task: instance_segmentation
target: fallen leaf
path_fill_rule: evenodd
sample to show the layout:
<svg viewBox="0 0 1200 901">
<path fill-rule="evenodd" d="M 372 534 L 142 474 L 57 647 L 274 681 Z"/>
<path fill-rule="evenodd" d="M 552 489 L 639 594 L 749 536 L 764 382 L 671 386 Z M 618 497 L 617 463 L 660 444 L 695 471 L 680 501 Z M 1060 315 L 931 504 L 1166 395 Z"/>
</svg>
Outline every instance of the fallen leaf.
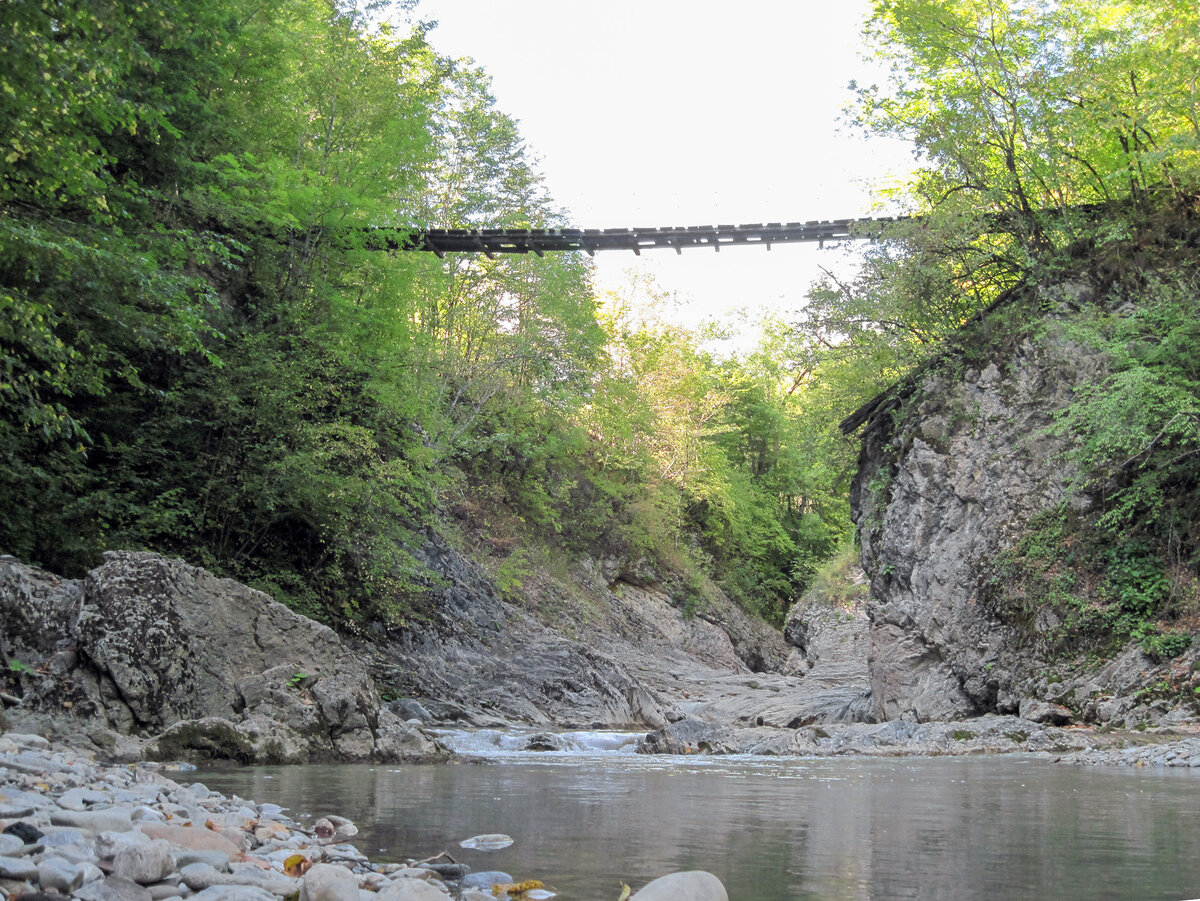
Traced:
<svg viewBox="0 0 1200 901">
<path fill-rule="evenodd" d="M 527 892 L 544 888 L 544 883 L 537 880 L 527 880 L 520 883 L 510 883 L 494 884 L 492 890 L 494 896 L 499 896 L 504 894 L 513 895 L 521 895 Z"/>
<path fill-rule="evenodd" d="M 301 876 L 311 868 L 312 864 L 311 860 L 305 857 L 301 854 L 295 854 L 288 857 L 284 862 L 284 874 L 290 877 L 297 878 Z"/>
<path fill-rule="evenodd" d="M 631 893 L 631 889 L 629 885 L 622 883 L 622 890 L 620 895 L 618 901 L 627 901 L 630 897 Z"/>
</svg>

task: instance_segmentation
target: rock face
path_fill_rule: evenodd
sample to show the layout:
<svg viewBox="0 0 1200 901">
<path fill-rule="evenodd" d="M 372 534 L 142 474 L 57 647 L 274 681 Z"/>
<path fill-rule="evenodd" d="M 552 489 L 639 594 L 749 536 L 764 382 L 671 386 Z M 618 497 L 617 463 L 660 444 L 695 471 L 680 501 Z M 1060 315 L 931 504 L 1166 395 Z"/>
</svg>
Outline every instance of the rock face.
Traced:
<svg viewBox="0 0 1200 901">
<path fill-rule="evenodd" d="M 993 359 L 937 365 L 868 421 L 851 498 L 853 517 L 860 531 L 863 564 L 870 577 L 870 679 L 875 719 L 947 720 L 994 712 L 1018 714 L 1043 722 L 1062 723 L 1071 715 L 1060 703 L 1062 697 L 1092 698 L 1090 720 L 1118 723 L 1134 704 L 1112 699 L 1157 679 L 1152 662 L 1132 649 L 1103 670 L 1046 679 L 1047 661 L 1039 656 L 1036 630 L 1055 625 L 1035 623 L 1029 630 L 1001 622 L 988 611 L 981 589 L 990 563 L 999 551 L 1012 546 L 1034 515 L 1068 501 L 1083 511 L 1088 501 L 1068 494 L 1076 470 L 1067 455 L 1067 439 L 1047 433 L 1057 411 L 1068 405 L 1077 386 L 1095 381 L 1107 363 L 1096 350 L 1072 340 L 1064 323 L 1074 309 L 1092 301 L 1085 289 L 1070 284 L 1044 290 L 1035 298 L 1044 318 L 1037 337 L 995 342 Z"/>
<path fill-rule="evenodd" d="M 575 574 L 591 605 L 577 615 L 560 616 L 558 629 L 546 625 L 530 612 L 502 599 L 480 568 L 432 537 L 422 552 L 424 562 L 444 578 L 431 588 L 427 623 L 365 647 L 379 682 L 404 699 L 393 704 L 396 710 L 444 724 L 501 728 L 510 723 L 566 728 L 657 729 L 688 716 L 708 724 L 789 727 L 834 716 L 847 720 L 863 715 L 862 699 L 850 712 L 851 701 L 870 688 L 865 675 L 865 642 L 858 648 L 860 680 L 832 691 L 821 679 L 834 668 L 825 664 L 816 676 L 787 672 L 790 649 L 781 634 L 720 598 L 689 616 L 672 603 L 643 565 L 607 558 L 581 561 Z"/>
<path fill-rule="evenodd" d="M 11 562 L 0 566 L 0 622 L 8 639 L 7 653 L 26 667 L 21 680 L 25 702 L 9 714 L 70 732 L 92 732 L 102 745 L 107 731 L 151 739 L 151 755 L 217 757 L 257 762 L 420 757 L 435 752 L 434 745 L 382 707 L 376 688 L 362 663 L 332 630 L 294 613 L 263 594 L 179 561 L 145 553 L 113 552 L 80 583 Z"/>
<path fill-rule="evenodd" d="M 872 722 L 876 719 L 869 665 L 870 626 L 864 597 L 843 606 L 803 599 L 791 609 L 785 629 L 785 639 L 794 647 L 783 672 L 802 678 L 808 699 L 806 706 L 809 712 L 807 718 L 793 724 Z"/>
<path fill-rule="evenodd" d="M 501 726 L 513 722 L 574 728 L 592 726 L 632 728 L 666 723 L 663 702 L 620 664 L 585 642 L 572 640 L 538 622 L 533 616 L 501 600 L 496 588 L 477 565 L 432 535 L 416 556 L 442 578 L 426 590 L 426 621 L 405 631 L 359 646 L 375 675 L 390 693 L 405 696 L 393 706 L 398 710 L 426 710 L 431 720 L 481 726 Z"/>
</svg>

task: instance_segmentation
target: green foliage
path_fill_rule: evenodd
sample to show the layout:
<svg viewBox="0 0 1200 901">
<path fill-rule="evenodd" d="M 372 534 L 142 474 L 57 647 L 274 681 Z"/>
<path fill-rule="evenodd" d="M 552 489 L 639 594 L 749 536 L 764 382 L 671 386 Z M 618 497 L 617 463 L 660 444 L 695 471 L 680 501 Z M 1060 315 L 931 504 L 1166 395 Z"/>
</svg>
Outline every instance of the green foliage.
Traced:
<svg viewBox="0 0 1200 901">
<path fill-rule="evenodd" d="M 1191 645 L 1193 637 L 1186 624 L 1198 611 L 1183 602 L 1183 586 L 1175 582 L 1158 549 L 1134 537 L 1115 538 L 1096 525 L 1096 518 L 1070 512 L 1066 507 L 1034 516 L 1019 542 L 993 560 L 992 574 L 983 587 L 983 597 L 1000 619 L 1021 626 L 1050 650 L 1060 654 L 1076 654 L 1086 651 L 1104 656 L 1133 640 L 1151 657 L 1165 660 L 1179 655 Z"/>
<path fill-rule="evenodd" d="M 1079 392 L 1073 403 L 1064 410 L 1055 429 L 1078 442 L 1072 456 L 1082 471 L 1080 488 L 1098 499 L 1104 510 L 1098 524 L 1113 536 L 1132 534 L 1167 546 L 1173 558 L 1194 566 L 1200 564 L 1200 534 L 1197 530 L 1197 516 L 1200 512 L 1200 488 L 1195 461 L 1200 450 L 1200 320 L 1195 278 L 1179 274 L 1174 282 L 1163 282 L 1150 276 L 1138 285 L 1137 303 L 1108 314 L 1099 312 L 1076 327 L 1077 336 L 1105 352 L 1110 362 L 1110 374 Z"/>
<path fill-rule="evenodd" d="M 1073 223 L 1055 222 L 1055 211 L 1081 203 L 1126 199 L 1138 204 L 1163 191 L 1176 193 L 1197 178 L 1200 146 L 1194 86 L 1200 67 L 1196 53 L 1198 13 L 1194 4 L 1180 0 L 1151 5 L 1113 0 L 1042 0 L 953 2 L 945 0 L 877 0 L 868 33 L 891 64 L 891 84 L 862 89 L 861 121 L 869 129 L 906 136 L 921 150 L 923 164 L 913 190 L 931 206 L 996 213 L 1024 249 L 1035 253 L 1057 244 Z"/>
</svg>

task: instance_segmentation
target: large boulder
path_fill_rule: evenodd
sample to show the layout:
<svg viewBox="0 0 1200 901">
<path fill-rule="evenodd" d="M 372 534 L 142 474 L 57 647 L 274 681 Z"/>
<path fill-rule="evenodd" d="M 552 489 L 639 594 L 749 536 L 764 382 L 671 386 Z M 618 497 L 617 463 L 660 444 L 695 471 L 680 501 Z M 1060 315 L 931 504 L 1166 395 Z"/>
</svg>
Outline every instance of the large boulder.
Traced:
<svg viewBox="0 0 1200 901">
<path fill-rule="evenodd" d="M 155 740 L 148 745 L 149 754 L 165 757 L 224 757 L 250 762 L 294 762 L 317 759 L 397 759 L 435 750 L 430 742 L 390 715 L 381 728 L 379 692 L 362 663 L 331 629 L 295 613 L 264 594 L 186 563 L 149 553 L 113 552 L 82 583 L 59 579 L 35 569 L 10 562 L 0 567 L 0 625 L 11 638 L 11 653 L 37 674 L 26 677 L 22 713 L 77 720 L 68 729 L 105 727 Z"/>
</svg>

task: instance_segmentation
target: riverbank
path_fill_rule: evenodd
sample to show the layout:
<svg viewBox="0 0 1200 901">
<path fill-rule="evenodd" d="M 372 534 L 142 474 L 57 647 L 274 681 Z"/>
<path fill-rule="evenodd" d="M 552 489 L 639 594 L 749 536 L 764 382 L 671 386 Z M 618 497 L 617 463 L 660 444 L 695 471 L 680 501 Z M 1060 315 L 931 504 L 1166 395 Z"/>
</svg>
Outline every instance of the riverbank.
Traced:
<svg viewBox="0 0 1200 901">
<path fill-rule="evenodd" d="M 186 783 L 188 769 L 148 763 L 107 767 L 88 756 L 35 735 L 4 733 L 0 743 L 0 897 L 36 900 L 67 895 L 79 901 L 161 901 L 175 897 L 222 901 L 263 901 L 298 897 L 304 901 L 436 901 L 453 897 L 465 901 L 493 900 L 496 885 L 524 884 L 526 901 L 553 897 L 553 889 L 536 884 L 535 874 L 473 872 L 447 855 L 401 863 L 374 863 L 349 840 L 359 832 L 351 820 L 330 812 L 301 824 L 280 806 L 214 793 L 201 783 Z M 685 882 L 704 901 L 728 901 L 721 883 L 709 874 L 676 873 L 655 880 L 632 896 L 643 901 L 664 901 Z M 476 836 L 501 844 L 506 836 Z"/>
</svg>

